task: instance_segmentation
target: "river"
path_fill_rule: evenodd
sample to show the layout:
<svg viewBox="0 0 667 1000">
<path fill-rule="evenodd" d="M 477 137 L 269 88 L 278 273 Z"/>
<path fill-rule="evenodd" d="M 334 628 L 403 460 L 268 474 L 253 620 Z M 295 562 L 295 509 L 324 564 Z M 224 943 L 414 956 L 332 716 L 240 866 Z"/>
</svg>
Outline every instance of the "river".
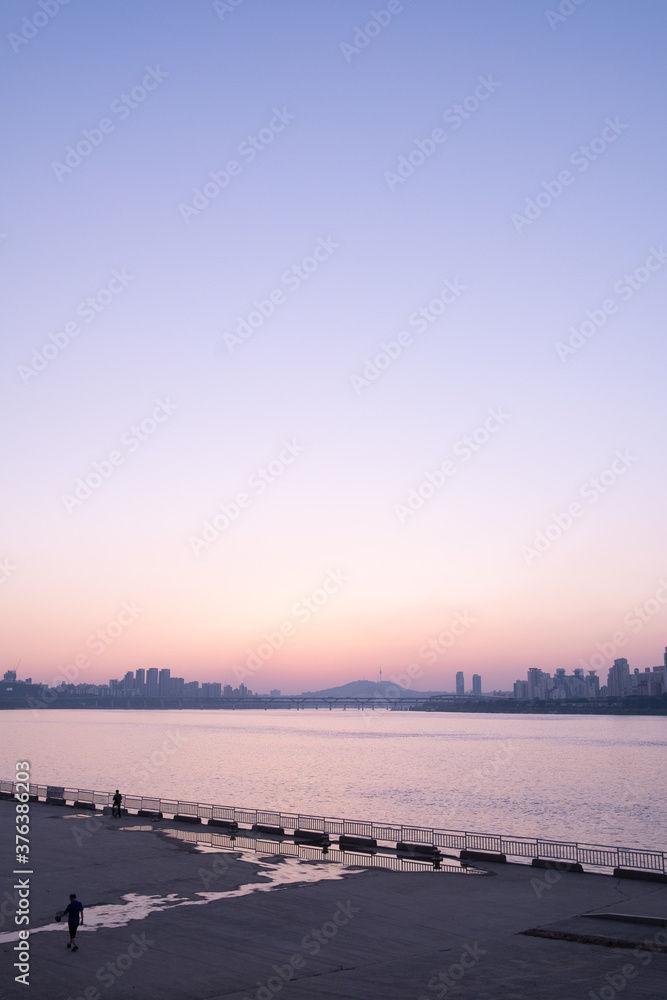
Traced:
<svg viewBox="0 0 667 1000">
<path fill-rule="evenodd" d="M 667 849 L 667 717 L 497 715 L 339 710 L 149 711 L 3 711 L 0 716 L 3 737 L 0 752 L 0 777 L 13 778 L 16 760 L 29 760 L 34 783 L 152 795 L 202 802 L 439 827 L 445 829 L 567 839 L 587 843 Z"/>
</svg>

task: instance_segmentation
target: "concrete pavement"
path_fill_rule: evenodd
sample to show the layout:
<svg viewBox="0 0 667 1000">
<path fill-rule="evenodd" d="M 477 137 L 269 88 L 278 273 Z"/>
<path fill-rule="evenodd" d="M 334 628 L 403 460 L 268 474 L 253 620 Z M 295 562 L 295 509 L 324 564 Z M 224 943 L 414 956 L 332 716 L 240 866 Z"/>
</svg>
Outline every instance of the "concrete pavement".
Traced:
<svg viewBox="0 0 667 1000">
<path fill-rule="evenodd" d="M 584 919 L 582 914 L 605 910 L 667 918 L 667 885 L 595 875 L 540 870 L 520 865 L 484 864 L 494 877 L 455 875 L 444 872 L 346 871 L 335 864 L 337 879 L 319 879 L 323 865 L 275 860 L 265 869 L 257 855 L 201 851 L 155 831 L 178 826 L 165 820 L 152 831 L 120 829 L 147 824 L 136 818 L 74 818 L 74 809 L 31 804 L 30 991 L 14 980 L 15 943 L 1 938 L 16 927 L 5 913 L 0 928 L 0 996 L 49 1000 L 115 998 L 222 1000 L 316 1000 L 340 997 L 395 1000 L 446 997 L 504 1000 L 611 1000 L 621 992 L 624 1000 L 655 1000 L 666 995 L 667 954 L 619 946 L 636 940 L 667 944 L 667 933 L 659 926 Z M 71 891 L 87 906 L 86 918 L 107 925 L 79 931 L 80 949 L 75 955 L 66 949 L 67 929 L 54 923 L 54 913 L 64 907 Z M 0 800 L 0 866 L 3 902 L 14 881 L 14 803 Z M 527 929 L 551 928 L 560 933 L 599 933 L 600 925 L 619 945 L 611 947 L 524 935 Z M 271 886 L 285 863 L 318 880 L 255 892 L 252 887 Z M 246 885 L 242 895 L 224 895 Z"/>
</svg>

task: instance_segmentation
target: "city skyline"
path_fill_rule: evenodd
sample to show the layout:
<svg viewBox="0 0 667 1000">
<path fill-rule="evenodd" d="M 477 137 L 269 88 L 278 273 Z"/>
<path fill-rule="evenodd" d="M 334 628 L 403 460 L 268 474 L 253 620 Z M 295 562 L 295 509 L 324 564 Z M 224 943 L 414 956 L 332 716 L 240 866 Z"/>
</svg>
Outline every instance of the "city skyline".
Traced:
<svg viewBox="0 0 667 1000">
<path fill-rule="evenodd" d="M 393 670 L 379 668 L 376 676 L 390 683 L 413 690 L 449 690 L 442 685 L 447 677 L 451 680 L 451 691 L 457 694 L 481 693 L 481 674 L 472 672 L 470 686 L 465 683 L 466 671 L 444 666 L 441 671 L 427 670 L 425 664 L 431 662 L 431 650 L 437 639 L 420 646 L 421 659 L 399 665 Z M 270 683 L 266 682 L 265 662 L 256 655 L 225 668 L 213 669 L 206 680 L 185 681 L 185 677 L 179 678 L 183 683 L 234 687 L 254 679 L 256 684 L 268 691 L 278 684 L 289 694 L 303 693 L 301 689 L 292 688 L 289 682 L 274 676 Z M 60 665 L 51 672 L 31 671 L 35 676 L 34 682 L 57 688 L 62 682 L 97 686 L 123 683 L 121 679 L 104 676 L 104 667 L 95 665 L 94 657 L 86 653 L 77 653 L 70 662 Z M 613 655 L 625 646 L 627 637 L 616 631 L 613 641 L 598 644 L 596 651 L 587 659 L 581 656 L 571 668 L 574 676 L 608 672 L 619 662 L 628 662 L 627 658 L 620 658 Z M 510 666 L 500 676 L 500 680 L 486 690 L 505 690 L 516 694 L 517 686 L 527 682 L 509 680 L 514 669 Z M 171 667 L 125 669 L 124 677 L 137 675 L 166 676 L 174 680 Z M 321 689 L 333 686 L 339 686 L 362 679 L 352 666 L 344 676 L 342 672 L 331 675 L 332 683 L 317 686 Z M 113 637 L 105 632 L 106 640 L 96 633 L 90 637 L 89 647 L 94 651 L 103 652 Z M 633 667 L 634 673 L 667 670 L 667 647 L 665 647 L 665 664 Z M 550 678 L 550 673 L 542 668 L 527 667 L 528 677 L 533 671 Z M 554 676 L 564 674 L 567 668 L 554 667 Z M 9 668 L 4 674 L 16 674 L 16 669 Z M 499 674 L 489 671 L 497 680 Z M 192 674 L 193 669 L 183 673 Z"/>
<path fill-rule="evenodd" d="M 442 687 L 442 693 L 454 693 L 459 697 L 493 697 L 506 694 L 522 700 L 556 700 L 572 698 L 585 698 L 642 696 L 659 696 L 667 693 L 667 646 L 664 646 L 663 663 L 649 667 L 634 667 L 631 674 L 627 657 L 616 658 L 608 668 L 607 683 L 601 685 L 597 668 L 574 667 L 570 676 L 564 667 L 556 668 L 554 675 L 537 667 L 528 668 L 526 680 L 516 680 L 511 690 L 506 692 L 501 689 L 483 692 L 481 675 L 473 673 L 470 687 L 466 686 L 464 671 L 456 671 L 452 692 Z M 107 684 L 78 681 L 79 674 L 73 666 L 71 673 L 57 676 L 49 688 L 75 689 L 80 694 L 113 694 L 160 698 L 202 697 L 207 698 L 265 696 L 275 697 L 318 693 L 286 691 L 274 688 L 264 692 L 254 691 L 243 681 L 252 675 L 250 671 L 237 668 L 234 680 L 200 681 L 171 675 L 170 668 L 139 668 L 125 672 L 124 678 L 110 678 Z M 404 674 L 391 674 L 383 680 L 382 667 L 378 672 L 378 686 L 419 695 L 420 690 L 414 683 L 417 672 L 409 667 Z M 17 670 L 7 670 L 3 677 L 3 682 L 32 685 L 32 677 L 18 679 Z M 337 687 L 358 683 L 360 679 L 341 683 Z"/>
</svg>

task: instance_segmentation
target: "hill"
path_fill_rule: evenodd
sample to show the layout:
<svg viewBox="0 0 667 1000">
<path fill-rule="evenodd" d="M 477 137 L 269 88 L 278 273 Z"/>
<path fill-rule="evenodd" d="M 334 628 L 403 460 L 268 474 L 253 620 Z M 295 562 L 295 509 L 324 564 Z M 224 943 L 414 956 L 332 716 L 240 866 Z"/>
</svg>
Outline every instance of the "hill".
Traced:
<svg viewBox="0 0 667 1000">
<path fill-rule="evenodd" d="M 349 696 L 356 697 L 390 697 L 422 695 L 428 695 L 442 692 L 425 692 L 412 689 L 407 689 L 390 681 L 357 680 L 337 687 L 315 691 L 302 692 L 303 695 L 322 697 L 345 697 Z"/>
</svg>

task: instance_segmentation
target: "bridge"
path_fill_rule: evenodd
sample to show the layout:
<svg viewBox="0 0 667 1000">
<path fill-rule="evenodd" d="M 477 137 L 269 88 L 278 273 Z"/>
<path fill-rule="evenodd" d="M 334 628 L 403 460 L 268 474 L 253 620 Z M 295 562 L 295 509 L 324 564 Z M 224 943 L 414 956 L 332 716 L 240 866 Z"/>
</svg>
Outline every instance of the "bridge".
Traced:
<svg viewBox="0 0 667 1000">
<path fill-rule="evenodd" d="M 469 696 L 416 694 L 412 695 L 335 696 L 299 695 L 228 697 L 217 698 L 184 696 L 160 697 L 137 696 L 117 692 L 109 695 L 58 693 L 56 697 L 42 698 L 38 697 L 0 696 L 0 708 L 117 709 L 218 709 L 235 710 L 258 709 L 293 709 L 297 711 L 306 709 L 379 710 L 391 710 L 404 711 L 442 702 L 463 704 L 471 700 Z"/>
</svg>

